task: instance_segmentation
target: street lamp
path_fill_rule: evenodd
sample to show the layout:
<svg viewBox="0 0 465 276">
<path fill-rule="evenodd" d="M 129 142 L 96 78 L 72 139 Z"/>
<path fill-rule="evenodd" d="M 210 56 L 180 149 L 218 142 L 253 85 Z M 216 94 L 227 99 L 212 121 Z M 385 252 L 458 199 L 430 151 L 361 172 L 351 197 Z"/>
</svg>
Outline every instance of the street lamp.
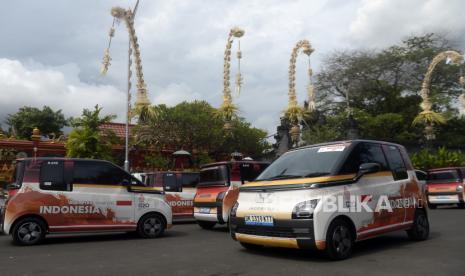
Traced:
<svg viewBox="0 0 465 276">
<path fill-rule="evenodd" d="M 102 65 L 101 74 L 104 75 L 108 70 L 111 59 L 109 52 L 110 45 L 116 29 L 114 28 L 115 22 L 120 20 L 124 21 L 128 30 L 129 37 L 128 56 L 127 88 L 126 103 L 125 141 L 125 154 L 124 169 L 129 172 L 129 126 L 132 115 L 131 114 L 131 79 L 132 73 L 131 69 L 132 63 L 131 54 L 134 58 L 137 81 L 136 88 L 137 86 L 137 98 L 135 104 L 135 109 L 139 114 L 145 108 L 151 105 L 147 95 L 147 90 L 142 69 L 142 64 L 139 45 L 134 26 L 134 19 L 138 8 L 139 0 L 137 0 L 136 4 L 133 10 L 130 9 L 126 10 L 120 7 L 113 7 L 111 10 L 111 14 L 114 18 L 112 26 L 109 33 L 109 42 L 104 54 Z"/>
<path fill-rule="evenodd" d="M 425 75 L 422 85 L 420 93 L 422 100 L 421 105 L 422 111 L 417 115 L 413 121 L 413 125 L 420 124 L 420 123 L 425 125 L 425 129 L 424 131 L 427 141 L 431 141 L 435 139 L 434 128 L 434 124 L 443 124 L 447 121 L 442 115 L 431 110 L 432 106 L 429 95 L 430 91 L 429 87 L 431 82 L 432 73 L 438 64 L 443 61 L 450 61 L 454 64 L 460 64 L 463 60 L 463 56 L 459 53 L 455 51 L 443 51 L 435 56 L 431 62 Z M 463 79 L 458 80 L 463 83 Z"/>
</svg>

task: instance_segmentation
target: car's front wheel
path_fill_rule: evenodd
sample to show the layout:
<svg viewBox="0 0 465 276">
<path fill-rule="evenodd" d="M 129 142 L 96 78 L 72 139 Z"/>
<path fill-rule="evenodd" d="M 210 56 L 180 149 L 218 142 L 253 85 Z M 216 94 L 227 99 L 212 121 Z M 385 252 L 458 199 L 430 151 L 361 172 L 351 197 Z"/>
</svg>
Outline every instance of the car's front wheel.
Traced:
<svg viewBox="0 0 465 276">
<path fill-rule="evenodd" d="M 157 214 L 150 214 L 145 216 L 139 221 L 137 231 L 138 235 L 143 238 L 156 238 L 163 235 L 166 225 L 165 221 L 161 215 Z"/>
<path fill-rule="evenodd" d="M 414 220 L 412 228 L 408 230 L 407 231 L 408 236 L 411 240 L 416 241 L 422 241 L 428 239 L 430 230 L 429 225 L 429 221 L 426 212 L 422 209 L 417 209 L 416 211 Z"/>
<path fill-rule="evenodd" d="M 354 239 L 355 235 L 351 229 L 350 225 L 343 219 L 336 219 L 329 226 L 326 238 L 326 253 L 329 258 L 333 260 L 342 260 L 350 257 L 354 243 Z"/>
<path fill-rule="evenodd" d="M 45 238 L 46 230 L 46 226 L 42 220 L 32 217 L 22 219 L 16 223 L 12 231 L 12 235 L 14 243 L 21 245 L 34 245 L 39 243 Z"/>
</svg>

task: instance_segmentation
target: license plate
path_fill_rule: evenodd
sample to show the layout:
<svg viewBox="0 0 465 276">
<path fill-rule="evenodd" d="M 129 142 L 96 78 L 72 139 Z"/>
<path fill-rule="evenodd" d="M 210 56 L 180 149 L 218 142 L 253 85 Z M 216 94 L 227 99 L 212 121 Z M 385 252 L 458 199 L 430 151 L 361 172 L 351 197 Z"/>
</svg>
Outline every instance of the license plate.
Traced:
<svg viewBox="0 0 465 276">
<path fill-rule="evenodd" d="M 248 225 L 253 225 L 268 226 L 272 226 L 274 225 L 274 221 L 272 216 L 254 215 L 250 215 L 245 217 L 245 224 Z"/>
<path fill-rule="evenodd" d="M 199 211 L 201 213 L 209 214 L 210 212 L 210 208 L 200 208 Z"/>
</svg>

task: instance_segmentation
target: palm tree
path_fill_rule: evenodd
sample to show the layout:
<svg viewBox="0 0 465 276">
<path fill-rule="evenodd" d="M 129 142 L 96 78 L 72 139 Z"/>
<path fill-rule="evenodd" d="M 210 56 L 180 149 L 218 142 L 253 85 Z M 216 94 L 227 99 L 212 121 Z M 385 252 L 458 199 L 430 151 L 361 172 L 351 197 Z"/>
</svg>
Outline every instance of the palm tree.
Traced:
<svg viewBox="0 0 465 276">
<path fill-rule="evenodd" d="M 84 109 L 81 117 L 72 120 L 71 125 L 74 128 L 69 135 L 66 143 L 67 157 L 101 159 L 112 160 L 112 145 L 118 142 L 118 139 L 112 130 L 105 129 L 99 129 L 102 124 L 109 123 L 117 116 L 113 115 L 107 115 L 100 118 L 100 113 L 103 109 L 97 105 L 96 105 L 94 110 Z"/>
</svg>

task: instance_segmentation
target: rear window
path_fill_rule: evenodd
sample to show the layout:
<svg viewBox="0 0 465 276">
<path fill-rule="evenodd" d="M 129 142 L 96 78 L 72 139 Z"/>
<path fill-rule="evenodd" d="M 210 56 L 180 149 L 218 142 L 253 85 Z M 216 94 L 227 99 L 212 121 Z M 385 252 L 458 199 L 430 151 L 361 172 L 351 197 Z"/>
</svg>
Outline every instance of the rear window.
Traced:
<svg viewBox="0 0 465 276">
<path fill-rule="evenodd" d="M 457 171 L 455 170 L 448 170 L 446 171 L 439 171 L 429 172 L 428 175 L 428 182 L 452 182 L 459 181 L 460 179 L 460 177 Z"/>
<path fill-rule="evenodd" d="M 228 169 L 225 164 L 221 166 L 217 166 L 204 168 L 200 171 L 200 179 L 199 186 L 220 185 L 228 185 Z"/>
</svg>

